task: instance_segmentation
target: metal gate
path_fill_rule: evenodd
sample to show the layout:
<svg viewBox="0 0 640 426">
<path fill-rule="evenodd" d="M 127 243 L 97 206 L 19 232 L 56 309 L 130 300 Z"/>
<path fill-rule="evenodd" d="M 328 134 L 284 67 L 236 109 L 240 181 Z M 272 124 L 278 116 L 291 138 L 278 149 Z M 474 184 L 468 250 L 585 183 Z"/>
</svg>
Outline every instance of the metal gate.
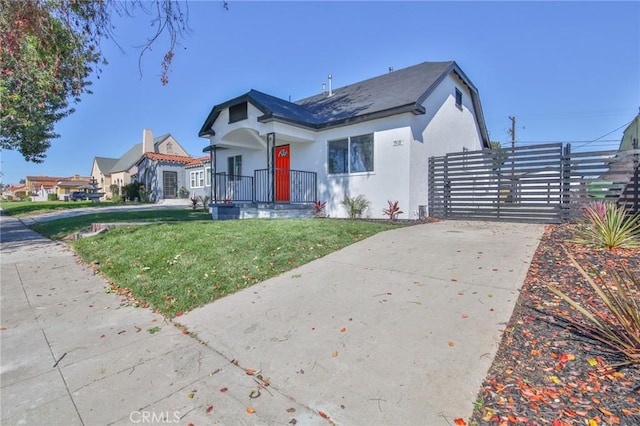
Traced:
<svg viewBox="0 0 640 426">
<path fill-rule="evenodd" d="M 634 212 L 638 211 L 639 191 L 637 142 L 633 150 L 572 153 L 570 144 L 564 146 L 560 143 L 511 148 L 451 153 L 441 157 L 430 157 L 429 162 L 429 216 L 447 218 L 557 223 L 570 220 L 578 215 L 585 204 L 597 200 L 612 200 Z"/>
</svg>

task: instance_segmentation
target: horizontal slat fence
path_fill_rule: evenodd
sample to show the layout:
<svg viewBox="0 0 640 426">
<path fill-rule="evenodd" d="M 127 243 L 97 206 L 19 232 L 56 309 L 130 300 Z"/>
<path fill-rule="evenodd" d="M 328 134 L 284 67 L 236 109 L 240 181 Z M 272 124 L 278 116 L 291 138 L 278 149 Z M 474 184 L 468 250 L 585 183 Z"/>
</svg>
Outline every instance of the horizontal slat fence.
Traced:
<svg viewBox="0 0 640 426">
<path fill-rule="evenodd" d="M 447 218 L 555 223 L 570 220 L 578 215 L 585 203 L 600 199 L 612 200 L 625 205 L 628 209 L 638 211 L 638 150 L 571 153 L 570 144 L 565 147 L 560 143 L 502 149 L 460 152 L 429 158 L 429 216 Z"/>
</svg>

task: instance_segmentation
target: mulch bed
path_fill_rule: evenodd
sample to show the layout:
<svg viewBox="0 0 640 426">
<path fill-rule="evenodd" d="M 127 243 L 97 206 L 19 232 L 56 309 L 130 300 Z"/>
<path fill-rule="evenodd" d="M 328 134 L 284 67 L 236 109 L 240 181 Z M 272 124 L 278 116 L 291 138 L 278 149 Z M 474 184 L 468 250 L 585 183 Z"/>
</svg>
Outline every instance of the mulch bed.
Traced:
<svg viewBox="0 0 640 426">
<path fill-rule="evenodd" d="M 514 312 L 506 326 L 498 352 L 482 386 L 470 425 L 585 425 L 590 426 L 613 425 L 640 425 L 640 366 L 628 366 L 613 369 L 609 367 L 625 360 L 597 342 L 568 328 L 561 318 L 579 318 L 580 314 L 548 289 L 547 283 L 551 283 L 584 306 L 600 307 L 601 303 L 593 290 L 572 264 L 562 248 L 563 244 L 584 269 L 589 271 L 592 264 L 598 271 L 623 265 L 640 277 L 640 249 L 623 249 L 607 250 L 588 247 L 570 242 L 575 236 L 575 224 L 548 225 L 534 256 Z"/>
</svg>

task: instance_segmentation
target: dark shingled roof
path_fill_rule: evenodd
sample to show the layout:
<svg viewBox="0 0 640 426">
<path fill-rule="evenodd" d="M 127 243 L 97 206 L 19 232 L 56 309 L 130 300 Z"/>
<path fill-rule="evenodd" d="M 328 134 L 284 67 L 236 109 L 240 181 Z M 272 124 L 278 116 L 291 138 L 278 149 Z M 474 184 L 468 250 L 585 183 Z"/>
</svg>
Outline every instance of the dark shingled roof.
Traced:
<svg viewBox="0 0 640 426">
<path fill-rule="evenodd" d="M 425 110 L 421 104 L 436 87 L 443 80 L 452 72 L 458 75 L 469 88 L 476 113 L 484 144 L 489 147 L 489 140 L 477 90 L 454 61 L 445 62 L 426 62 L 333 90 L 331 96 L 320 94 L 294 102 L 290 102 L 253 90 L 239 97 L 215 106 L 212 110 L 199 133 L 200 136 L 211 135 L 211 127 L 223 109 L 241 102 L 249 102 L 264 113 L 258 121 L 265 122 L 273 120 L 289 123 L 317 130 L 325 128 L 384 117 L 405 112 L 411 112 L 415 114 L 424 114 Z"/>
</svg>

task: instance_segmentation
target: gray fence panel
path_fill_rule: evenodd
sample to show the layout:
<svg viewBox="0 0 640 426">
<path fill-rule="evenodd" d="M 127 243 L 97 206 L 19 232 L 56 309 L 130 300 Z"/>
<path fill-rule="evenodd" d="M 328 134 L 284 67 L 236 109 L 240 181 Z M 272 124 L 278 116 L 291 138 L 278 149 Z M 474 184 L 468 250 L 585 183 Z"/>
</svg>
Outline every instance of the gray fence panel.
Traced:
<svg viewBox="0 0 640 426">
<path fill-rule="evenodd" d="M 554 223 L 570 220 L 580 215 L 583 208 L 586 204 L 599 200 L 615 201 L 632 212 L 638 212 L 640 189 L 638 174 L 639 150 L 619 151 L 604 151 L 572 153 L 570 145 L 564 146 L 560 143 L 492 150 L 470 151 L 451 153 L 441 157 L 429 158 L 429 215 L 434 217 Z"/>
</svg>

